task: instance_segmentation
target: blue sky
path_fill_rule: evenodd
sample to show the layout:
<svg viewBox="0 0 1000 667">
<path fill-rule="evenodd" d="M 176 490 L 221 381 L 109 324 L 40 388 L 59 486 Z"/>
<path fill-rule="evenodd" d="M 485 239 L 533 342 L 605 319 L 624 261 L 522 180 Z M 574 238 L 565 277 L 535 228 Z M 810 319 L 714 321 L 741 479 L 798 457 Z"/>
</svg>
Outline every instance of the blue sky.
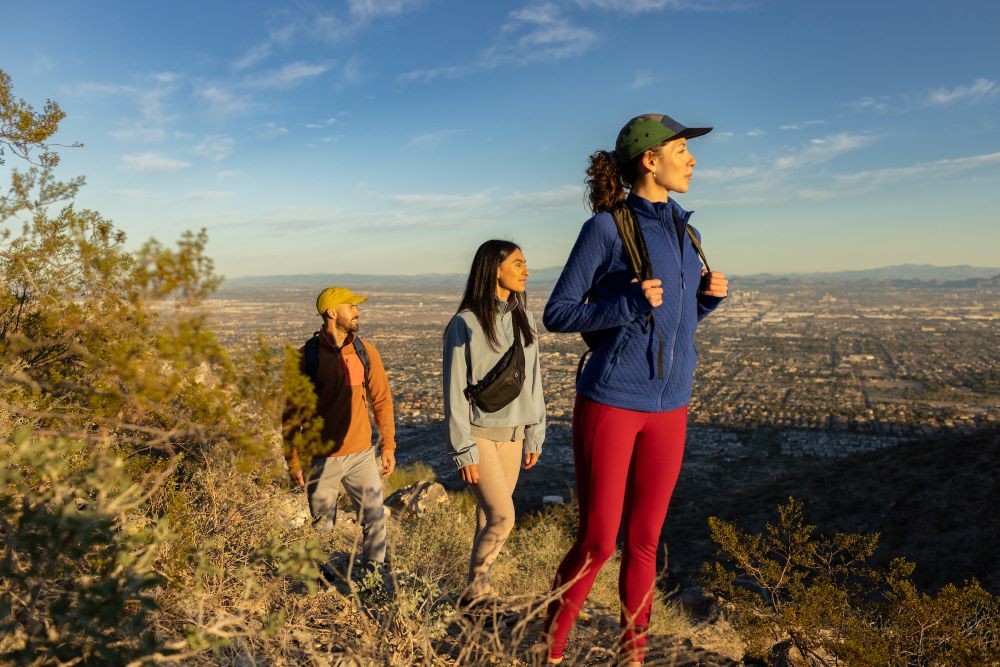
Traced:
<svg viewBox="0 0 1000 667">
<path fill-rule="evenodd" d="M 436 0 L 352 0 L 337 2 L 247 2 L 22 2 L 6 7 L 1 67 L 13 77 L 16 94 L 37 106 L 55 98 L 68 114 L 57 139 L 86 147 L 65 151 L 59 175 L 88 177 L 78 202 L 111 218 L 137 244 L 152 236 L 169 243 L 185 229 L 207 228 L 218 271 L 228 276 L 324 272 L 403 273 L 464 272 L 478 243 L 494 236 L 517 241 L 534 267 L 561 266 L 585 218 L 582 181 L 588 153 L 611 146 L 622 123 L 638 113 L 668 113 L 688 125 L 713 125 L 716 131 L 690 143 L 698 162 L 690 192 L 677 200 L 691 210 L 714 268 L 731 274 L 856 269 L 903 263 L 1000 265 L 1000 2 L 903 0 L 562 0 L 503 2 Z M 14 158 L 0 172 L 6 182 Z"/>
</svg>

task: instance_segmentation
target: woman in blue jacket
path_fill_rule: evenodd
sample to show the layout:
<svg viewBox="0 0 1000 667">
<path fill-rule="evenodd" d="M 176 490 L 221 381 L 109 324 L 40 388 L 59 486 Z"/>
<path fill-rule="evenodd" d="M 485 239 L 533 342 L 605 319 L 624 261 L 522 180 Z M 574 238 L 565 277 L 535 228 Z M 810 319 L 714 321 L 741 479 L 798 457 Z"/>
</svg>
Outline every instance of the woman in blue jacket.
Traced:
<svg viewBox="0 0 1000 667">
<path fill-rule="evenodd" d="M 585 222 L 543 314 L 547 330 L 562 332 L 594 332 L 593 352 L 578 380 L 573 422 L 573 446 L 580 519 L 578 538 L 558 569 L 554 589 L 570 584 L 550 605 L 546 626 L 550 663 L 560 663 L 568 634 L 600 568 L 613 553 L 621 521 L 626 522 L 619 585 L 622 607 L 622 657 L 632 663 L 642 663 L 656 575 L 656 556 L 662 527 L 681 463 L 696 352 L 693 339 L 697 323 L 725 298 L 729 286 L 723 273 L 705 271 L 687 230 L 690 214 L 669 197 L 671 192 L 687 193 L 695 162 L 686 140 L 708 133 L 712 128 L 687 128 L 666 115 L 641 115 L 629 121 L 618 134 L 615 150 L 594 152 L 587 172 L 588 200 L 595 215 Z M 648 252 L 650 278 L 640 281 L 634 274 L 611 211 L 626 205 L 637 221 Z"/>
</svg>

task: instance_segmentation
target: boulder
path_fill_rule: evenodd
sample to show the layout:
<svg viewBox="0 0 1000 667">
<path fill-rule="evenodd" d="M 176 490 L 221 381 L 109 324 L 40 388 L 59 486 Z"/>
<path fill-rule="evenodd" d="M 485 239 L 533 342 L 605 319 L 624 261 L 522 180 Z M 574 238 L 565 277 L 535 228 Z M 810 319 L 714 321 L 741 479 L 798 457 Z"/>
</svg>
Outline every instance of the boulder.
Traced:
<svg viewBox="0 0 1000 667">
<path fill-rule="evenodd" d="M 401 518 L 420 516 L 432 506 L 449 502 L 448 494 L 440 483 L 427 481 L 421 481 L 396 491 L 385 500 L 385 505 L 390 508 L 394 515 Z"/>
</svg>

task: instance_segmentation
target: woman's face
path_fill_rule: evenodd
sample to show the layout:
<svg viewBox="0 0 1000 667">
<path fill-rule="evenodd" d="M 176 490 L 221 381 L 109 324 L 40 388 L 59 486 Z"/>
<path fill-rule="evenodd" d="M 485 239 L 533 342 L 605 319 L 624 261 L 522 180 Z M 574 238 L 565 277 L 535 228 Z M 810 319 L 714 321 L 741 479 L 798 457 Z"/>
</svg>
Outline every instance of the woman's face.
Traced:
<svg viewBox="0 0 1000 667">
<path fill-rule="evenodd" d="M 689 152 L 686 138 L 682 138 L 666 143 L 655 155 L 652 172 L 656 183 L 670 192 L 686 193 L 689 188 L 691 178 L 696 161 L 693 155 Z"/>
<path fill-rule="evenodd" d="M 524 292 L 526 288 L 526 281 L 529 275 L 526 259 L 520 249 L 516 249 L 498 266 L 498 282 L 497 284 L 499 289 L 517 293 Z"/>
</svg>

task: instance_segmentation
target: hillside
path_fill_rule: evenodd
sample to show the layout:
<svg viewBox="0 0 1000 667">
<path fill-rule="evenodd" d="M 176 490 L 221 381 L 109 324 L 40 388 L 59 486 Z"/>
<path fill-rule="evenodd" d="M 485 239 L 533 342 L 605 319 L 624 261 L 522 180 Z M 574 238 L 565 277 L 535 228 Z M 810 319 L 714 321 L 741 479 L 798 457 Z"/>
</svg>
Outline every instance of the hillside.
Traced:
<svg viewBox="0 0 1000 667">
<path fill-rule="evenodd" d="M 918 564 L 913 580 L 930 591 L 950 582 L 959 583 L 974 576 L 990 592 L 1000 591 L 1000 569 L 994 556 L 1000 549 L 1000 522 L 994 509 L 1000 504 L 1000 484 L 993 468 L 1000 449 L 1000 432 L 993 431 L 962 439 L 935 438 L 842 459 L 806 460 L 777 456 L 763 448 L 752 458 L 725 464 L 695 459 L 685 468 L 675 494 L 665 532 L 672 572 L 686 575 L 714 555 L 705 521 L 712 515 L 735 522 L 743 529 L 758 532 L 766 521 L 775 521 L 775 507 L 791 496 L 804 501 L 807 520 L 823 532 L 881 532 L 878 560 L 883 563 L 896 556 L 904 556 Z"/>
</svg>

